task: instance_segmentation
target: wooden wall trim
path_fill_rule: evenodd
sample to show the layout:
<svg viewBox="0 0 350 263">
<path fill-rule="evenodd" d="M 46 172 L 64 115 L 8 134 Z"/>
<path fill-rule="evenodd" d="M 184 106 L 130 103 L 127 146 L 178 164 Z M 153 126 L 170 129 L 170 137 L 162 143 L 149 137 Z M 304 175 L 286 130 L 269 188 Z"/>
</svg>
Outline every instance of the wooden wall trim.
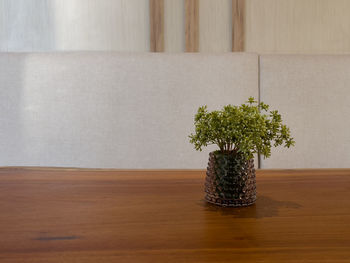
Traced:
<svg viewBox="0 0 350 263">
<path fill-rule="evenodd" d="M 199 48 L 199 1 L 197 0 L 185 0 L 185 34 L 186 48 L 186 52 L 198 52 Z"/>
<path fill-rule="evenodd" d="M 164 0 L 149 0 L 150 16 L 150 51 L 153 52 L 164 52 Z"/>
<path fill-rule="evenodd" d="M 245 4 L 245 0 L 232 0 L 232 51 L 235 52 L 244 51 L 244 24 Z"/>
</svg>

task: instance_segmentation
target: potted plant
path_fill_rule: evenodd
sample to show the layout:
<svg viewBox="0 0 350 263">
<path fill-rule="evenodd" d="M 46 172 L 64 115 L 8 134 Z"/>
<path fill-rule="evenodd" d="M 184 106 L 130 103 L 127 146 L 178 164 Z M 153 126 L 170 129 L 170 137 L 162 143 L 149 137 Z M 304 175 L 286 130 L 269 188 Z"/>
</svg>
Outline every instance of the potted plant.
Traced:
<svg viewBox="0 0 350 263">
<path fill-rule="evenodd" d="M 209 112 L 205 106 L 200 107 L 194 119 L 195 132 L 190 135 L 190 142 L 194 145 L 195 149 L 201 151 L 203 147 L 213 144 L 217 145 L 219 149 L 210 153 L 205 182 L 206 201 L 222 206 L 245 206 L 253 204 L 256 200 L 256 188 L 254 162 L 253 158 L 255 153 L 259 153 L 266 158 L 271 155 L 271 147 L 282 145 L 288 148 L 295 144 L 294 140 L 291 136 L 289 128 L 283 124 L 281 116 L 276 109 L 269 112 L 269 105 L 262 102 L 259 103 L 251 96 L 246 103 L 239 106 L 228 105 L 224 106 L 222 110 Z"/>
</svg>

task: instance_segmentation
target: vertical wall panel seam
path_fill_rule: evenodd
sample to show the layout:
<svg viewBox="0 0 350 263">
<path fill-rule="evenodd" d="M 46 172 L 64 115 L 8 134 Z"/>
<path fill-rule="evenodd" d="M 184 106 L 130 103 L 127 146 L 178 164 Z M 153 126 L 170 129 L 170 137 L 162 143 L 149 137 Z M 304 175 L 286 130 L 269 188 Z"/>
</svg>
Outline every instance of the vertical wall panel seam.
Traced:
<svg viewBox="0 0 350 263">
<path fill-rule="evenodd" d="M 261 65 L 260 56 L 258 53 L 258 103 L 262 102 L 261 101 Z M 258 169 L 261 169 L 262 168 L 262 164 L 261 155 L 258 151 L 258 157 L 257 155 L 258 161 Z"/>
</svg>

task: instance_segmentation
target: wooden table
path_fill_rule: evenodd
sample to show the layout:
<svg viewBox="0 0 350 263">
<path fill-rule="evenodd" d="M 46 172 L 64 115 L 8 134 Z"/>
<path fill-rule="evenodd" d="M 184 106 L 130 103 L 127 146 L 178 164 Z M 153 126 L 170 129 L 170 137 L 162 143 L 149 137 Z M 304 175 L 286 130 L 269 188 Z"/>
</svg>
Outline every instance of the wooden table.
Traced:
<svg viewBox="0 0 350 263">
<path fill-rule="evenodd" d="M 96 263 L 107 262 L 256 262 L 350 262 L 350 170 L 266 170 L 257 172 L 258 198 L 256 205 L 244 208 L 221 208 L 205 203 L 203 197 L 204 171 L 134 171 L 98 170 L 2 168 L 0 174 L 0 262 L 92 262 Z"/>
</svg>

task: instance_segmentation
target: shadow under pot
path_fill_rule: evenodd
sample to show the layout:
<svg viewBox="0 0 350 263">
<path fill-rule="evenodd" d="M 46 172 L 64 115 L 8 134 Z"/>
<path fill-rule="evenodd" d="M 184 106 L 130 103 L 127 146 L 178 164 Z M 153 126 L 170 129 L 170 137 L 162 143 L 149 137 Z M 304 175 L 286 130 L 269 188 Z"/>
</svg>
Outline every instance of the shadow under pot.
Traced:
<svg viewBox="0 0 350 263">
<path fill-rule="evenodd" d="M 206 174 L 205 189 L 206 194 L 205 199 L 207 202 L 222 206 L 238 207 L 251 205 L 255 203 L 256 199 L 256 181 L 254 165 L 254 159 L 246 160 L 242 155 L 229 153 L 228 154 L 217 151 L 209 153 L 209 160 Z"/>
</svg>

